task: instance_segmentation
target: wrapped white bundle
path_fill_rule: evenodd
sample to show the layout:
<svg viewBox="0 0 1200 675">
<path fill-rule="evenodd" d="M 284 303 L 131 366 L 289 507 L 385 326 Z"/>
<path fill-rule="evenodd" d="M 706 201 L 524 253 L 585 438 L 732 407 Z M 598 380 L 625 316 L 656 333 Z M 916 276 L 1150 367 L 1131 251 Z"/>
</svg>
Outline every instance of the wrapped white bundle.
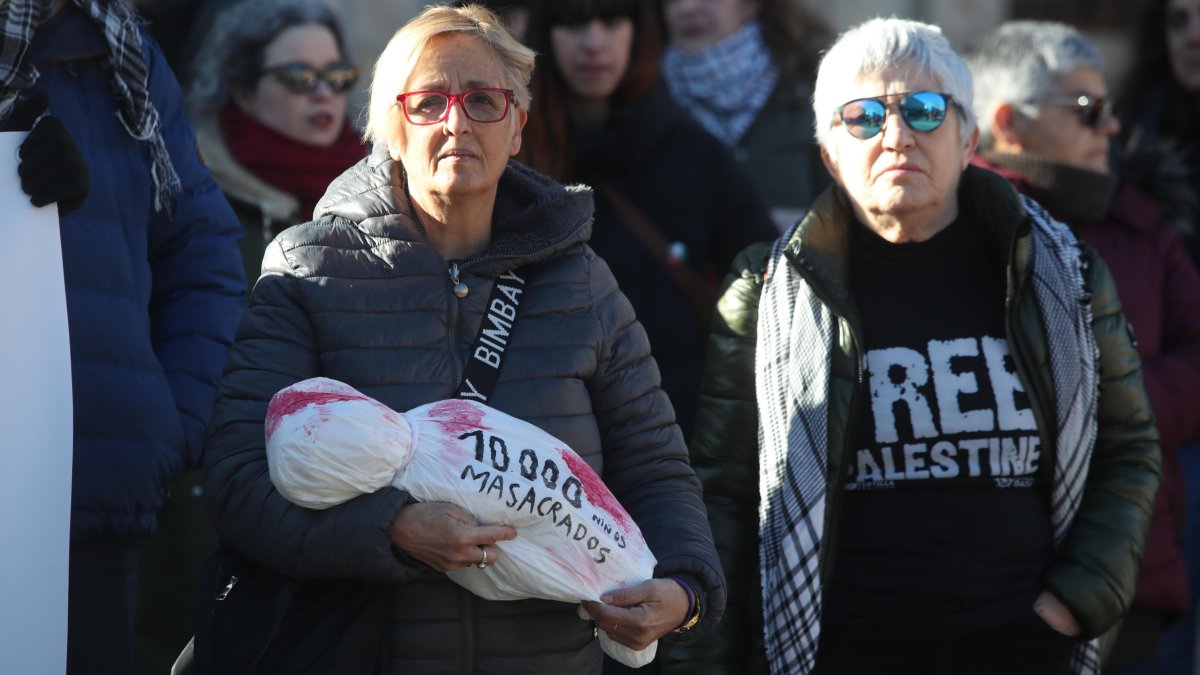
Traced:
<svg viewBox="0 0 1200 675">
<path fill-rule="evenodd" d="M 509 524 L 518 530 L 518 538 L 494 544 L 504 553 L 498 564 L 482 569 L 472 566 L 446 573 L 452 580 L 481 597 L 492 600 L 539 598 L 565 602 L 596 601 L 606 592 L 651 579 L 656 561 L 636 524 L 596 474 L 571 448 L 541 429 L 480 403 L 459 399 L 437 401 L 401 414 L 341 382 L 315 377 L 279 391 L 270 402 L 266 422 L 266 447 L 271 481 L 285 498 L 302 507 L 324 509 L 391 484 L 410 493 L 420 502 L 450 502 L 473 514 L 482 525 Z M 599 637 L 603 651 L 628 666 L 639 667 L 653 660 L 657 644 L 638 652 L 612 641 L 601 630 Z"/>
</svg>

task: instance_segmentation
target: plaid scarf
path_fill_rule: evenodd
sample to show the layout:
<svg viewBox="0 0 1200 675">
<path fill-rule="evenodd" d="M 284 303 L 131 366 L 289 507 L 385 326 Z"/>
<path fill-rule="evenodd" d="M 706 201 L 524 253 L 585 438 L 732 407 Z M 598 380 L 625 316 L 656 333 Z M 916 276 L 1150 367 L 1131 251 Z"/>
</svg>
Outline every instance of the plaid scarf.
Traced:
<svg viewBox="0 0 1200 675">
<path fill-rule="evenodd" d="M 734 147 L 749 128 L 769 98 L 778 80 L 778 74 L 762 36 L 760 24 L 753 20 L 722 41 L 694 54 L 683 54 L 671 46 L 666 49 L 663 61 L 663 72 L 668 88 L 675 100 L 695 118 L 704 128 L 728 147 Z"/>
<path fill-rule="evenodd" d="M 773 246 L 759 310 L 756 358 L 756 390 L 760 419 L 760 557 L 765 643 L 772 674 L 808 675 L 816 661 L 822 603 L 819 563 L 825 523 L 828 403 L 833 342 L 838 321 L 784 255 L 791 232 Z M 1098 379 L 1098 349 L 1091 329 L 1092 313 L 1080 246 L 1066 226 L 1050 218 L 1034 201 L 1021 198 L 1034 224 L 1031 236 L 1032 281 L 1047 333 L 1057 409 L 1052 523 L 1056 544 L 1062 542 L 1079 507 L 1097 433 Z M 1073 672 L 1079 675 L 1099 673 L 1098 640 L 1081 645 L 1073 659 Z"/>
<path fill-rule="evenodd" d="M 148 89 L 148 71 L 142 51 L 142 40 L 135 12 L 122 0 L 72 0 L 100 28 L 109 47 L 113 89 L 119 105 L 119 118 L 131 137 L 150 146 L 153 179 L 155 184 L 155 210 L 166 211 L 181 188 L 180 181 L 171 161 L 162 136 L 159 116 L 150 99 Z M 27 56 L 33 36 L 52 4 L 49 0 L 5 0 L 0 7 L 0 120 L 7 117 L 20 92 L 34 84 L 40 74 Z"/>
</svg>

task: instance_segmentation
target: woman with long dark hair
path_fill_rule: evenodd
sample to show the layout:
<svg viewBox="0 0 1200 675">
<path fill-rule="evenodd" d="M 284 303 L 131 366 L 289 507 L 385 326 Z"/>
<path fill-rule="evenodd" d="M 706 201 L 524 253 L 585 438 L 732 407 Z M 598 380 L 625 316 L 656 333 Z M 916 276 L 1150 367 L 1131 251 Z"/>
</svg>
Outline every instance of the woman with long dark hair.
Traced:
<svg viewBox="0 0 1200 675">
<path fill-rule="evenodd" d="M 759 197 L 728 151 L 699 127 L 671 99 L 659 82 L 662 36 L 652 0 L 540 0 L 532 3 L 527 43 L 539 54 L 533 82 L 533 105 L 520 158 L 534 168 L 560 180 L 586 183 L 596 188 L 595 222 L 591 246 L 606 260 L 645 327 L 667 391 L 686 435 L 692 430 L 707 324 L 715 299 L 715 281 L 729 267 L 734 255 L 748 244 L 773 237 L 773 226 Z"/>
</svg>

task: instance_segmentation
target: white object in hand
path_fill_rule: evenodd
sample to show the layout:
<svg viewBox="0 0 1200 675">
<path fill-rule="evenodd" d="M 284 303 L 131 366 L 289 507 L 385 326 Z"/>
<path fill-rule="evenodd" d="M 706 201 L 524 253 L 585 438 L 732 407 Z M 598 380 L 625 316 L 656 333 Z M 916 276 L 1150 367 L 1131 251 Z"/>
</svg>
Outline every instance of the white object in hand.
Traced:
<svg viewBox="0 0 1200 675">
<path fill-rule="evenodd" d="M 537 427 L 480 403 L 459 399 L 437 401 L 400 414 L 342 382 L 314 377 L 282 390 L 271 400 L 266 421 L 266 444 L 270 476 L 279 493 L 302 507 L 323 509 L 390 485 L 409 492 L 418 502 L 447 501 L 467 510 L 483 525 L 510 524 L 519 531 L 516 539 L 494 544 L 504 554 L 498 563 L 481 570 L 474 565 L 446 573 L 451 579 L 481 597 L 492 600 L 537 598 L 576 603 L 583 600 L 598 601 L 603 593 L 651 579 L 656 562 L 636 524 L 588 464 L 561 441 Z M 627 665 L 638 668 L 654 659 L 657 643 L 639 652 L 597 634 L 605 653 Z"/>
</svg>

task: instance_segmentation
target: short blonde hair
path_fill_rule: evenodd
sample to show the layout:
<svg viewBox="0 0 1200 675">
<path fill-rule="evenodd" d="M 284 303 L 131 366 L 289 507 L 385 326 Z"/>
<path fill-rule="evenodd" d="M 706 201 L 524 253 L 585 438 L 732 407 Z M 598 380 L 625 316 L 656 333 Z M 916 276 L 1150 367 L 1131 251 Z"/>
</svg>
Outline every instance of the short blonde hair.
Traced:
<svg viewBox="0 0 1200 675">
<path fill-rule="evenodd" d="M 513 90 L 516 105 L 528 110 L 531 101 L 530 84 L 535 62 L 535 53 L 517 41 L 506 31 L 496 14 L 480 5 L 468 5 L 463 7 L 433 6 L 427 8 L 395 33 L 375 64 L 370 89 L 364 138 L 374 144 L 389 145 L 397 139 L 401 115 L 396 105 L 396 96 L 402 92 L 426 46 L 433 38 L 447 34 L 460 33 L 476 38 L 492 49 L 499 60 L 504 87 Z"/>
</svg>

